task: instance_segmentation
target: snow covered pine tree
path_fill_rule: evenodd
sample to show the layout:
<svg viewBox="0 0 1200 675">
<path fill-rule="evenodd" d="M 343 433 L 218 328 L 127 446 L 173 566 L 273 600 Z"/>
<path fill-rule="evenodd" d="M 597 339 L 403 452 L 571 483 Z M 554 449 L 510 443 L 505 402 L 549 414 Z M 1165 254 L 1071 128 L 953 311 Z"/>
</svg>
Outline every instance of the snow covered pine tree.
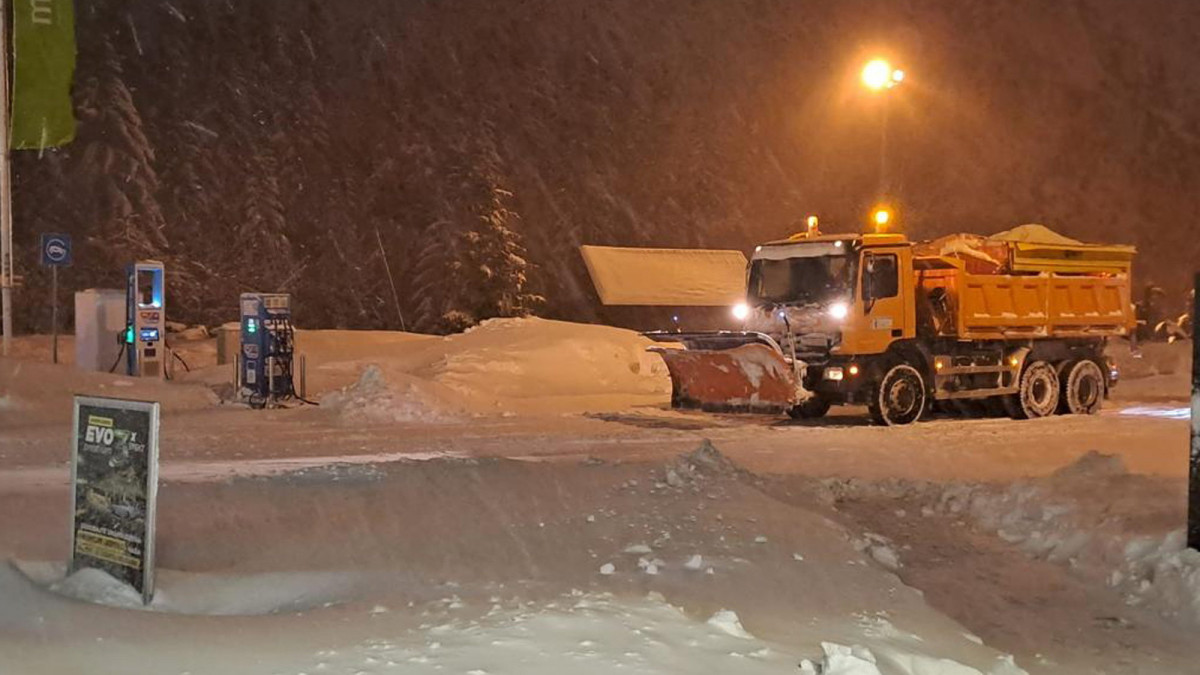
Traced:
<svg viewBox="0 0 1200 675">
<path fill-rule="evenodd" d="M 479 217 L 475 228 L 456 235 L 454 243 L 455 252 L 449 267 L 452 298 L 441 320 L 441 329 L 446 332 L 460 331 L 489 318 L 527 316 L 546 299 L 542 296 L 528 291 L 529 274 L 533 266 L 528 262 L 520 234 L 513 229 L 520 219 L 520 215 L 506 206 L 513 193 L 498 187 L 492 187 L 490 205 Z"/>
</svg>

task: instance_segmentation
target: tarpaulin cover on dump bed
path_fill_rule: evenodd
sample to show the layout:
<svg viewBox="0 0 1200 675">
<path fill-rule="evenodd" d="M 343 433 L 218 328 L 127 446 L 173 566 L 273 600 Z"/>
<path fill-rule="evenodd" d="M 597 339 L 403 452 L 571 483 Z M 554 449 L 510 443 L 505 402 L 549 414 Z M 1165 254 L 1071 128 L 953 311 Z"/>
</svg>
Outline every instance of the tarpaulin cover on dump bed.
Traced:
<svg viewBox="0 0 1200 675">
<path fill-rule="evenodd" d="M 1130 246 L 1086 243 L 1061 235 L 1042 225 L 1026 224 L 986 237 L 970 234 L 956 234 L 916 244 L 914 250 L 918 256 L 958 258 L 970 274 L 983 274 L 1040 273 L 1049 272 L 1076 274 L 1127 274 L 1136 250 Z"/>
</svg>

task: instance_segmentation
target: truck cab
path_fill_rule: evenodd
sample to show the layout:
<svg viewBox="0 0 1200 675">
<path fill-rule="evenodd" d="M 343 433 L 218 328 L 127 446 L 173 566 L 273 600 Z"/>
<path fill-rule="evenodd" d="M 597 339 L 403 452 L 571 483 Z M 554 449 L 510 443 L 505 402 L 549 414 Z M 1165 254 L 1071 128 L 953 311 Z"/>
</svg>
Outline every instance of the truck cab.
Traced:
<svg viewBox="0 0 1200 675">
<path fill-rule="evenodd" d="M 802 234 L 757 246 L 748 264 L 746 305 L 738 313 L 745 315 L 743 329 L 769 335 L 781 345 L 786 356 L 803 361 L 808 369 L 803 381 L 807 389 L 841 399 L 853 399 L 855 385 L 850 366 L 863 357 L 885 353 L 896 341 L 916 337 L 916 320 L 912 246 L 902 234 L 845 234 L 815 235 Z"/>
</svg>

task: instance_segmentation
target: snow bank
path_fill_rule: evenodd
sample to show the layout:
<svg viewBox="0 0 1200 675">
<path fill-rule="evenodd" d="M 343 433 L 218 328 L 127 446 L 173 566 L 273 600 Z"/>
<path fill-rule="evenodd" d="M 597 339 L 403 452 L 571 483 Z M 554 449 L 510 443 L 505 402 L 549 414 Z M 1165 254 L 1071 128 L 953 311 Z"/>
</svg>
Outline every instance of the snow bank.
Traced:
<svg viewBox="0 0 1200 675">
<path fill-rule="evenodd" d="M 204 385 L 159 380 L 148 378 L 134 378 L 113 374 L 79 371 L 68 365 L 58 365 L 0 357 L 0 428 L 47 422 L 67 422 L 71 419 L 73 395 L 80 394 L 155 401 L 160 402 L 164 411 L 173 412 L 204 409 L 218 405 L 217 395 Z"/>
<path fill-rule="evenodd" d="M 497 606 L 487 616 L 469 620 L 453 619 L 445 623 L 397 637 L 367 641 L 353 647 L 316 655 L 302 672 L 390 672 L 394 670 L 416 674 L 441 672 L 486 674 L 497 673 L 521 673 L 525 675 L 572 673 L 577 675 L 604 674 L 623 671 L 641 673 L 698 673 L 703 672 L 776 673 L 794 670 L 797 657 L 755 638 L 730 635 L 720 627 L 692 619 L 654 594 L 644 599 L 618 599 L 607 595 L 579 594 L 538 607 L 504 608 Z"/>
<path fill-rule="evenodd" d="M 659 356 L 645 350 L 654 343 L 635 332 L 612 327 L 529 318 L 491 319 L 465 332 L 443 337 L 396 332 L 327 330 L 297 332 L 297 351 L 306 358 L 308 396 L 322 399 L 341 418 L 354 423 L 447 421 L 473 414 L 602 412 L 622 410 L 641 405 L 666 405 L 671 389 L 667 369 Z M 215 365 L 215 339 L 183 342 L 179 348 L 193 368 L 189 374 L 179 368 L 176 381 L 168 383 L 77 371 L 66 365 L 54 366 L 36 361 L 48 358 L 48 349 L 40 337 L 22 342 L 21 358 L 0 359 L 0 425 L 9 417 L 22 422 L 70 419 L 70 395 L 77 392 L 161 401 L 167 410 L 195 409 L 218 404 L 213 388 L 231 385 L 233 374 L 231 365 Z"/>
<path fill-rule="evenodd" d="M 308 342 L 312 351 L 308 352 L 310 391 L 328 391 L 353 385 L 368 366 L 375 366 L 381 374 L 357 385 L 371 397 L 380 395 L 373 382 L 378 376 L 387 381 L 391 390 L 400 389 L 400 395 L 392 394 L 392 402 L 400 406 L 399 419 L 419 418 L 431 409 L 440 411 L 447 402 L 466 413 L 554 413 L 618 410 L 640 405 L 668 403 L 671 383 L 660 357 L 645 350 L 653 343 L 635 332 L 609 327 L 530 318 L 490 320 L 464 333 L 444 337 L 381 343 L 375 335 L 361 337 L 350 331 L 323 331 L 322 342 Z M 365 406 L 375 408 L 374 417 L 387 417 L 386 405 Z M 345 360 L 346 352 L 356 357 Z"/>
<path fill-rule="evenodd" d="M 1065 564 L 1122 592 L 1128 605 L 1141 605 L 1189 625 L 1200 625 L 1200 552 L 1185 548 L 1185 530 L 1172 528 L 1176 519 L 1161 513 L 1163 485 L 1157 480 L 1129 474 L 1119 457 L 1091 452 L 1047 478 L 1015 484 L 1003 490 L 984 485 L 954 485 L 943 491 L 937 509 L 946 514 L 963 515 L 1034 557 Z"/>
<path fill-rule="evenodd" d="M 641 673 L 775 673 L 796 671 L 826 675 L 985 675 L 984 671 L 947 659 L 930 657 L 881 644 L 875 652 L 863 646 L 845 647 L 832 643 L 821 643 L 824 653 L 819 666 L 797 655 L 797 648 L 765 642 L 744 630 L 736 613 L 723 609 L 705 622 L 694 620 L 653 592 L 643 599 L 619 599 L 606 594 L 577 594 L 540 607 L 505 609 L 496 604 L 488 615 L 476 620 L 456 620 L 432 627 L 427 635 L 413 634 L 396 639 L 370 641 L 351 649 L 322 654 L 313 669 L 336 672 L 377 672 L 373 667 L 402 667 L 406 673 L 456 672 L 463 673 L 582 674 L 627 671 Z M 1025 675 L 1008 658 L 1000 657 L 986 675 Z"/>
<path fill-rule="evenodd" d="M 110 607 L 174 614 L 221 616 L 249 616 L 293 612 L 345 602 L 355 598 L 365 578 L 358 574 L 327 572 L 277 572 L 253 574 L 212 574 L 163 569 L 156 570 L 157 583 L 153 600 L 149 605 L 143 604 L 141 594 L 131 586 L 101 570 L 85 567 L 64 578 L 65 566 L 60 563 L 13 561 L 13 567 L 34 584 L 68 598 Z"/>
</svg>

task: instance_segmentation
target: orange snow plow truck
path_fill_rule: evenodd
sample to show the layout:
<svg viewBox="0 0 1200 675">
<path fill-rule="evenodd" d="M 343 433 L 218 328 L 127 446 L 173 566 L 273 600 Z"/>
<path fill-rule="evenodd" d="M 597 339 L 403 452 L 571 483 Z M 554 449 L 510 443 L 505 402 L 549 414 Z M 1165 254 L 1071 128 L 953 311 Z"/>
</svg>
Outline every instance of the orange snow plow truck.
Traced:
<svg viewBox="0 0 1200 675">
<path fill-rule="evenodd" d="M 962 234 L 914 244 L 899 234 L 823 235 L 811 224 L 808 231 L 756 247 L 743 278 L 744 300 L 732 308 L 742 330 L 702 332 L 649 332 L 671 373 L 673 407 L 719 411 L 785 413 L 798 418 L 821 417 L 835 404 L 864 404 L 878 424 L 901 425 L 917 421 L 932 406 L 963 412 L 995 410 L 1022 419 L 1056 415 L 1097 413 L 1118 374 L 1103 352 L 1108 338 L 1127 335 L 1135 323 L 1131 302 L 1130 270 L 1135 249 L 1125 246 L 1083 244 L 1033 224 L 988 237 Z M 584 257 L 604 299 L 592 256 L 585 246 Z"/>
</svg>

